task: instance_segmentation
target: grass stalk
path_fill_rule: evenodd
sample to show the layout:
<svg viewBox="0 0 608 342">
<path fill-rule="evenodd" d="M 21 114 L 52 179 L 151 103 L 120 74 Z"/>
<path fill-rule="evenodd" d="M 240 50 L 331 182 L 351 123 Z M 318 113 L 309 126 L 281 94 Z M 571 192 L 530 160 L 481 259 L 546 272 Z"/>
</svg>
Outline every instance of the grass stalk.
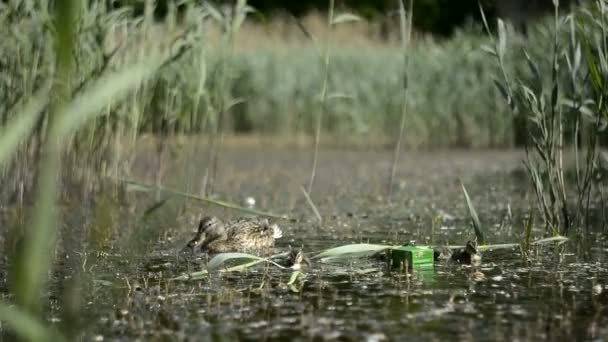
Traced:
<svg viewBox="0 0 608 342">
<path fill-rule="evenodd" d="M 407 115 L 408 97 L 408 90 L 409 48 L 411 37 L 413 13 L 413 4 L 414 0 L 410 0 L 406 19 L 405 7 L 403 3 L 404 0 L 398 0 L 399 6 L 400 27 L 402 46 L 401 46 L 403 57 L 403 71 L 402 75 L 403 83 L 401 103 L 401 116 L 398 137 L 394 151 L 392 164 L 389 179 L 387 197 L 387 201 L 390 203 L 392 199 L 392 194 L 394 182 L 401 152 L 401 148 Z"/>
<path fill-rule="evenodd" d="M 322 84 L 319 111 L 316 117 L 314 148 L 312 166 L 310 177 L 307 190 L 308 194 L 311 195 L 316 173 L 319 153 L 319 149 L 323 119 L 326 108 L 330 67 L 330 51 L 332 30 L 334 18 L 334 0 L 329 0 L 328 27 L 324 54 L 323 73 L 323 80 Z"/>
<path fill-rule="evenodd" d="M 69 98 L 69 81 L 73 66 L 72 54 L 74 49 L 75 37 L 75 28 L 72 24 L 76 18 L 78 9 L 77 2 L 70 0 L 59 2 L 55 15 L 54 24 L 56 32 L 57 60 L 57 73 L 53 86 L 55 95 L 49 118 L 48 131 L 43 149 L 42 159 L 39 165 L 37 182 L 38 186 L 35 209 L 31 226 L 27 232 L 23 247 L 23 253 L 17 261 L 16 278 L 13 290 L 16 296 L 16 303 L 28 313 L 36 316 L 40 314 L 42 307 L 39 298 L 47 278 L 47 273 L 51 266 L 52 255 L 55 247 L 56 227 L 57 214 L 55 208 L 59 186 L 60 166 L 60 122 L 61 110 Z"/>
<path fill-rule="evenodd" d="M 200 196 L 162 187 L 142 183 L 130 180 L 122 179 L 115 179 L 118 181 L 131 186 L 136 190 L 159 192 L 165 195 L 172 195 L 186 198 L 229 209 L 237 210 L 246 213 L 279 219 L 288 219 L 288 215 L 279 215 L 275 214 L 242 207 L 237 205 L 222 201 L 207 198 Z"/>
<path fill-rule="evenodd" d="M 306 190 L 303 186 L 300 186 L 300 188 L 307 201 L 307 202 L 311 208 L 319 223 L 320 224 L 322 224 L 322 217 L 319 212 L 316 206 L 312 200 L 310 196 Z"/>
</svg>

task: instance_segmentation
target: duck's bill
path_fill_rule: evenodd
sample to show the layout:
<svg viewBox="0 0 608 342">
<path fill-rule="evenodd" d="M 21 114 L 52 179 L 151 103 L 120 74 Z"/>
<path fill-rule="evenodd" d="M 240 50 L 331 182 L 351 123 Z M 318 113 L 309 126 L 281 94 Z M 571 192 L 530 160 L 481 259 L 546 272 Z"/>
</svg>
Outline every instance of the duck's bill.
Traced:
<svg viewBox="0 0 608 342">
<path fill-rule="evenodd" d="M 188 242 L 185 248 L 190 248 L 192 249 L 198 246 L 200 246 L 205 239 L 205 234 L 201 234 L 200 236 L 196 236 L 191 240 Z"/>
</svg>

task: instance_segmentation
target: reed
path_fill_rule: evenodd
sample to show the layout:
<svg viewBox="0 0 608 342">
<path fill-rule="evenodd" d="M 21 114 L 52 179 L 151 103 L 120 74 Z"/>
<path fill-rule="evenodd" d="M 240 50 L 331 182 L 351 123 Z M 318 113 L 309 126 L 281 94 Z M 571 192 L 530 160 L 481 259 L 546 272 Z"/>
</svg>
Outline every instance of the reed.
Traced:
<svg viewBox="0 0 608 342">
<path fill-rule="evenodd" d="M 399 0 L 399 13 L 401 33 L 403 60 L 403 72 L 402 76 L 403 80 L 402 106 L 398 137 L 395 146 L 392 165 L 389 178 L 387 199 L 390 204 L 392 196 L 392 192 L 394 180 L 399 162 L 400 155 L 408 108 L 408 71 L 409 63 L 408 52 L 411 38 L 413 15 L 413 0 L 410 0 L 406 19 L 406 14 L 405 7 L 402 0 Z"/>
<path fill-rule="evenodd" d="M 498 32 L 492 46 L 486 46 L 485 50 L 494 57 L 501 73 L 496 85 L 515 116 L 523 117 L 527 123 L 526 129 L 530 140 L 526 142 L 526 154 L 525 165 L 535 190 L 538 206 L 549 233 L 567 235 L 572 227 L 579 229 L 583 226 L 583 219 L 588 219 L 591 191 L 591 177 L 597 158 L 597 143 L 599 134 L 604 131 L 605 107 L 603 96 L 603 72 L 599 60 L 604 57 L 605 44 L 600 44 L 592 50 L 588 42 L 607 36 L 603 25 L 606 12 L 602 1 L 596 3 L 598 10 L 595 15 L 583 9 L 565 16 L 559 16 L 559 1 L 554 0 L 554 14 L 551 30 L 552 42 L 550 58 L 538 55 L 535 59 L 525 48 L 523 53 L 529 72 L 522 76 L 513 76 L 506 67 L 507 31 L 505 23 L 498 19 Z M 566 145 L 566 133 L 574 127 L 572 142 L 576 158 L 576 189 L 569 189 L 565 181 L 564 152 Z M 585 159 L 581 165 L 579 158 L 580 123 L 584 120 L 589 128 L 588 140 L 584 147 Z M 486 29 L 490 33 L 489 27 L 481 10 Z M 563 33 L 564 28 L 569 29 L 565 40 Z M 549 80 L 544 77 L 545 70 L 550 74 Z M 584 52 L 586 65 L 581 65 Z M 571 196 L 578 200 L 574 203 L 570 200 Z M 595 29 L 589 29 L 591 22 Z"/>
</svg>

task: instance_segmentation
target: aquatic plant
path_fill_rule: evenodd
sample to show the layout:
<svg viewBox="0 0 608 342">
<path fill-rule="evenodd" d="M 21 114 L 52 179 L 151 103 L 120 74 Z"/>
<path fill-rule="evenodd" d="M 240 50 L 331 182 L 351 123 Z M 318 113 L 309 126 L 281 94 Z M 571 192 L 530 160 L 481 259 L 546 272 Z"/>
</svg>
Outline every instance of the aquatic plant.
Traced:
<svg viewBox="0 0 608 342">
<path fill-rule="evenodd" d="M 482 226 L 480 221 L 476 210 L 470 198 L 465 186 L 461 181 L 461 185 L 467 206 L 474 230 L 477 242 L 480 244 L 484 244 L 484 238 Z"/>
<path fill-rule="evenodd" d="M 272 261 L 278 259 L 284 259 L 289 253 L 281 253 L 265 258 L 246 253 L 222 253 L 214 256 L 207 264 L 207 268 L 201 271 L 193 272 L 182 275 L 171 280 L 200 280 L 208 277 L 211 272 L 229 273 L 230 272 L 241 272 L 263 263 L 272 265 L 284 270 L 289 268 Z M 349 261 L 355 259 L 366 258 L 386 251 L 399 249 L 402 245 L 390 245 L 362 243 L 358 244 L 349 244 L 331 248 L 315 253 L 310 259 L 323 263 L 332 263 Z M 501 244 L 486 244 L 478 245 L 477 250 L 483 252 L 507 249 L 517 249 L 521 247 L 520 243 L 503 243 Z M 569 239 L 562 236 L 556 236 L 532 241 L 529 246 L 539 246 L 551 244 L 563 244 Z M 450 245 L 448 246 L 419 246 L 417 247 L 434 248 L 444 247 L 452 250 L 457 250 L 464 249 L 465 245 Z M 224 265 L 228 263 L 233 263 L 228 267 Z M 296 272 L 302 273 L 302 271 L 296 270 Z"/>
<path fill-rule="evenodd" d="M 315 118 L 314 141 L 314 148 L 311 171 L 306 194 L 311 195 L 317 168 L 320 142 L 324 116 L 327 109 L 327 102 L 332 98 L 338 98 L 341 96 L 332 96 L 329 88 L 330 66 L 330 61 L 331 35 L 333 26 L 338 24 L 361 20 L 358 16 L 348 13 L 335 14 L 334 4 L 334 0 L 329 0 L 329 7 L 327 21 L 328 28 L 325 40 L 325 47 L 322 56 L 318 56 L 323 59 L 323 72 L 318 110 Z M 316 45 L 316 40 L 299 21 L 298 23 L 299 27 L 310 40 Z M 316 47 L 318 51 L 320 49 Z"/>
<path fill-rule="evenodd" d="M 493 46 L 484 46 L 485 51 L 494 57 L 500 69 L 500 80 L 496 80 L 496 84 L 514 115 L 524 117 L 527 123 L 526 128 L 529 139 L 526 143 L 526 156 L 525 165 L 535 190 L 538 206 L 547 229 L 553 234 L 568 234 L 573 225 L 579 228 L 589 209 L 593 169 L 597 158 L 597 136 L 605 129 L 606 109 L 603 97 L 605 91 L 602 78 L 606 73 L 600 62 L 604 57 L 605 44 L 600 44 L 592 50 L 589 42 L 607 38 L 603 23 L 606 13 L 602 0 L 597 2 L 597 15 L 582 9 L 583 17 L 575 12 L 563 17 L 559 16 L 559 1 L 554 0 L 551 55 L 548 60 L 539 55 L 534 60 L 525 48 L 523 52 L 530 76 L 513 77 L 506 68 L 507 30 L 505 23 L 499 19 L 497 37 L 493 42 Z M 576 190 L 570 193 L 565 181 L 564 154 L 567 129 L 572 126 L 574 121 L 573 144 L 576 161 Z M 587 121 L 588 130 L 588 140 L 584 148 L 586 157 L 582 166 L 579 159 L 580 126 L 583 120 Z M 569 39 L 561 39 L 563 27 L 569 22 Z M 551 77 L 548 81 L 543 75 L 543 62 L 547 63 Z M 569 194 L 573 194 L 577 199 L 576 206 L 572 209 Z M 485 27 L 490 34 L 489 26 L 484 17 Z M 580 63 L 584 52 L 586 65 Z M 589 30 L 588 21 L 595 29 Z"/>
<path fill-rule="evenodd" d="M 408 106 L 408 82 L 409 52 L 412 32 L 413 12 L 413 0 L 409 0 L 409 6 L 406 19 L 406 11 L 402 0 L 399 0 L 399 13 L 401 33 L 403 61 L 404 59 L 402 76 L 403 82 L 403 88 L 401 114 L 398 137 L 396 142 L 393 156 L 393 160 L 389 177 L 387 199 L 390 204 L 391 200 L 393 184 L 399 162 L 401 148 L 405 126 Z"/>
<path fill-rule="evenodd" d="M 36 176 L 36 201 L 29 225 L 24 233 L 20 251 L 13 256 L 10 278 L 15 307 L 10 307 L 5 302 L 0 305 L 0 319 L 9 323 L 17 335 L 25 339 L 49 339 L 58 334 L 53 331 L 47 331 L 38 323 L 44 305 L 39 296 L 45 292 L 47 279 L 56 246 L 57 224 L 57 214 L 56 204 L 58 199 L 63 152 L 70 141 L 88 123 L 103 114 L 105 109 L 120 102 L 133 90 L 149 79 L 160 69 L 179 55 L 179 49 L 170 53 L 153 51 L 124 67 L 92 73 L 89 77 L 83 80 L 76 75 L 79 60 L 74 61 L 74 54 L 84 53 L 80 40 L 87 34 L 90 24 L 95 27 L 97 17 L 90 17 L 90 8 L 73 1 L 62 1 L 51 11 L 49 3 L 43 2 L 28 8 L 26 2 L 11 2 L 7 13 L 3 12 L 6 17 L 22 14 L 20 6 L 26 6 L 34 23 L 42 24 L 44 37 L 52 40 L 53 51 L 46 57 L 52 59 L 54 67 L 39 90 L 19 94 L 22 108 L 8 114 L 9 121 L 4 126 L 5 132 L 19 132 L 19 135 L 7 134 L 0 135 L 0 146 L 4 147 L 1 154 L 0 166 L 5 165 L 15 156 L 23 139 L 37 134 L 41 158 Z M 31 124 L 38 120 L 44 120 L 46 125 L 38 126 Z M 74 332 L 67 328 L 65 332 Z M 70 339 L 75 336 L 63 336 Z"/>
</svg>

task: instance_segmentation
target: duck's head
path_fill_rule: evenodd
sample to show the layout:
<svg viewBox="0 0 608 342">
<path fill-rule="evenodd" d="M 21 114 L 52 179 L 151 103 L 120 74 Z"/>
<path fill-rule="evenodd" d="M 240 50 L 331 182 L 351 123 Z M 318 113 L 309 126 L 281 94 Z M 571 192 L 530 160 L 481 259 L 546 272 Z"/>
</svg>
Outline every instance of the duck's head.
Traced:
<svg viewBox="0 0 608 342">
<path fill-rule="evenodd" d="M 465 252 L 470 255 L 473 255 L 478 254 L 477 247 L 477 242 L 475 241 L 467 241 L 466 247 L 465 248 Z"/>
<path fill-rule="evenodd" d="M 298 271 L 311 266 L 311 262 L 309 258 L 304 255 L 303 251 L 303 247 L 296 251 L 289 245 L 289 252 L 287 258 L 287 262 L 289 267 L 294 270 Z"/>
<path fill-rule="evenodd" d="M 465 246 L 465 251 L 469 256 L 470 260 L 470 264 L 474 266 L 479 266 L 481 263 L 481 256 L 478 250 L 478 245 L 476 241 L 468 241 L 466 247 Z"/>
<path fill-rule="evenodd" d="M 210 241 L 215 240 L 221 238 L 225 236 L 225 230 L 223 225 L 221 221 L 215 217 L 206 216 L 201 219 L 199 223 L 198 228 L 193 239 L 187 244 L 187 247 L 192 248 L 199 246 L 205 241 Z"/>
</svg>

